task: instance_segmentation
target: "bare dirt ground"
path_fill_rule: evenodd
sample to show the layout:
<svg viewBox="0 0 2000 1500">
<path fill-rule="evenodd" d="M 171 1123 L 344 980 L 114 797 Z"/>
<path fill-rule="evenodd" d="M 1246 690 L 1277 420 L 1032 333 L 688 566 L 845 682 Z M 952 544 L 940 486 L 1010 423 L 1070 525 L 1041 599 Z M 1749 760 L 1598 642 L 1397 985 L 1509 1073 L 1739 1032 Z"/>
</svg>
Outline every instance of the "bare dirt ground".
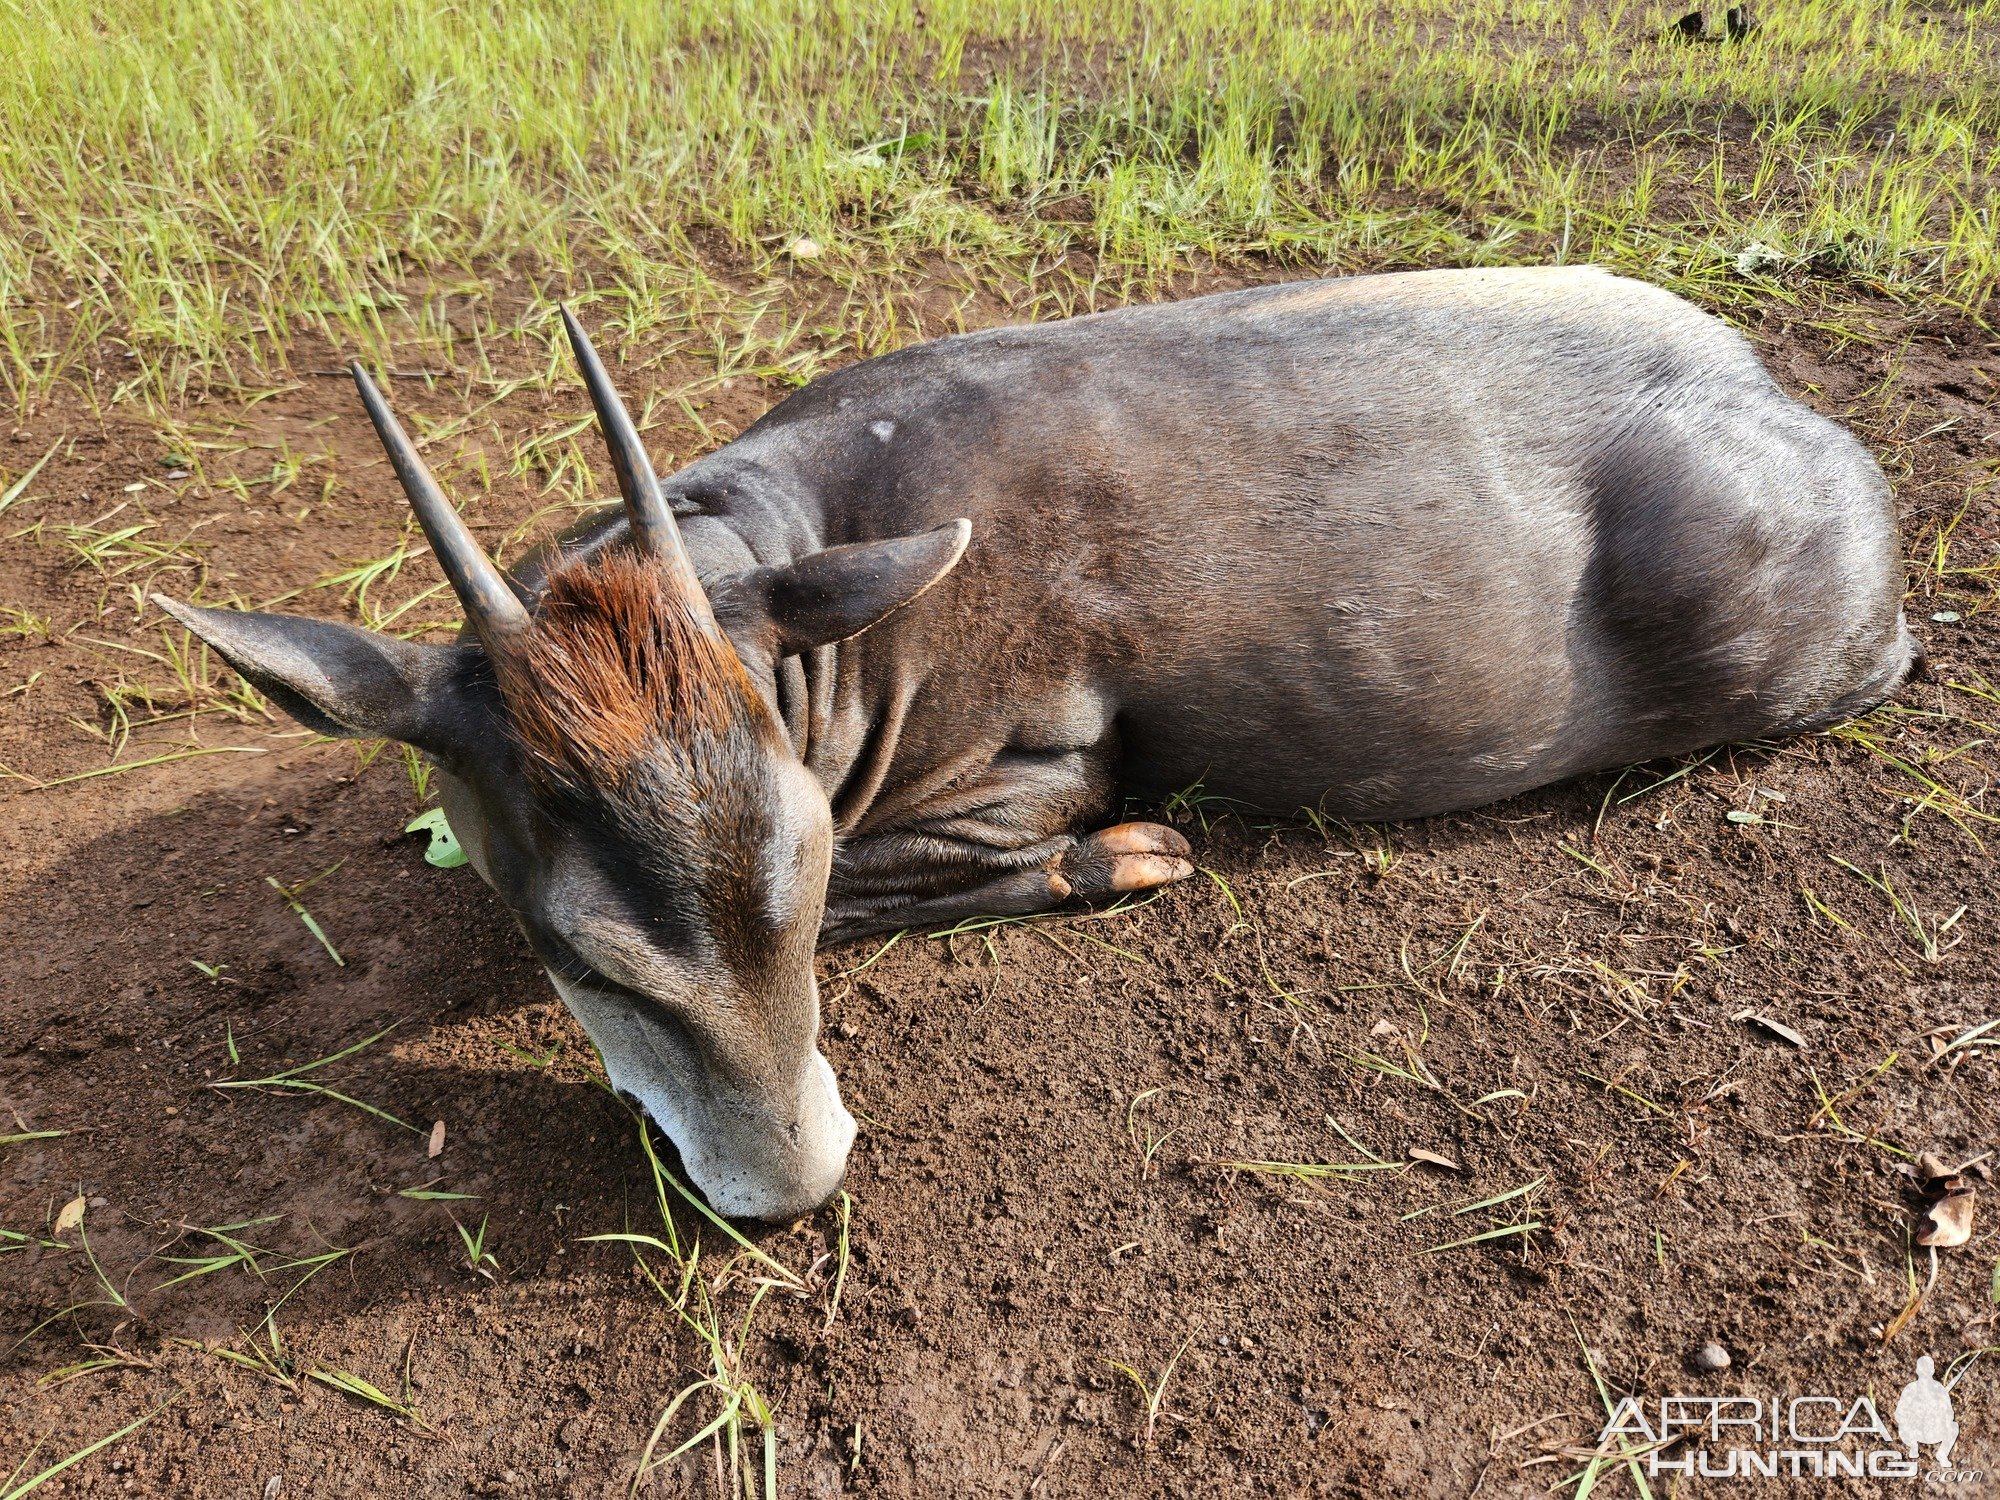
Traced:
<svg viewBox="0 0 2000 1500">
<path fill-rule="evenodd" d="M 1170 809 L 1209 872 L 1126 914 L 825 953 L 826 1047 L 862 1126 L 844 1258 L 838 1212 L 753 1238 L 806 1287 L 767 1293 L 738 1345 L 756 1268 L 741 1260 L 714 1292 L 739 1370 L 771 1405 L 782 1495 L 1490 1495 L 1539 1493 L 1584 1470 L 1611 1394 L 1871 1394 L 1886 1414 L 1916 1361 L 1997 1344 L 1992 1211 L 1962 1250 L 1916 1250 L 1913 1154 L 1981 1159 L 2000 1119 L 1995 1057 L 1978 1042 L 1937 1051 L 2000 1011 L 1984 758 L 2000 665 L 1984 610 L 1999 542 L 1992 336 L 1889 306 L 1835 331 L 1779 304 L 1750 329 L 1783 385 L 1866 436 L 1895 478 L 1912 565 L 1911 616 L 1935 669 L 1858 730 L 1597 777 L 1470 814 L 1378 830 L 1272 826 L 1199 801 Z M 391 549 L 407 511 L 345 384 L 306 373 L 266 401 L 182 413 L 256 443 L 192 473 L 146 421 L 60 401 L 1 438 L 10 472 L 69 438 L 0 529 L 0 599 L 50 623 L 0 640 L 0 972 L 0 1134 L 0 1176 L 0 1454 L 45 1464 L 158 1409 L 146 1426 L 44 1486 L 44 1495 L 623 1495 L 667 1400 L 713 1366 L 622 1245 L 584 1235 L 661 1229 L 638 1133 L 502 911 L 469 870 L 433 870 L 403 826 L 418 807 L 399 759 L 216 713 L 139 730 L 120 760 L 238 748 L 65 783 L 108 762 L 105 680 L 171 682 L 160 619 L 131 585 L 269 601 Z M 1956 1390 L 1962 1464 L 2000 1471 L 2000 1366 L 1977 1360 Z M 86 557 L 61 526 L 113 532 L 142 516 L 195 557 L 121 572 L 131 540 Z M 377 1043 L 304 1076 L 417 1126 L 415 1133 L 321 1093 L 210 1089 L 322 1059 L 393 1025 Z M 500 475 L 471 512 L 490 541 L 533 516 L 537 478 Z M 709 1441 L 647 1476 L 646 1493 L 714 1494 L 726 1456 Z M 783 394 L 744 380 L 700 414 L 722 437 Z M 398 403 L 436 422 L 467 408 L 464 392 L 400 380 Z M 554 398 L 523 394 L 492 415 L 511 436 L 569 412 Z M 229 490 L 285 453 L 318 454 L 295 483 Z M 721 1404 L 713 1388 L 689 1398 L 657 1452 L 697 1432 Z M 708 439 L 668 412 L 648 440 L 684 460 Z M 1912 1484 L 1765 1482 L 1756 1493 L 1908 1491 Z M 166 1285 L 228 1244 L 198 1229 L 270 1252 Z M 374 602 L 409 600 L 436 580 L 420 556 Z M 157 688 L 155 715 L 215 700 L 224 676 L 188 696 Z M 1369 1164 L 1396 1167 L 1317 1177 L 1268 1164 Z M 335 1388 L 358 1375 L 411 1416 Z M 270 882 L 299 891 L 333 956 Z M 703 1278 L 735 1248 L 705 1228 Z M 1732 1355 L 1722 1373 L 1689 1365 L 1710 1340 Z M 453 1223 L 487 1228 L 478 1270 Z M 339 614 L 338 589 L 280 606 Z M 266 1318 L 312 1258 L 338 1251 Z M 82 1195 L 83 1230 L 56 1221 Z"/>
</svg>

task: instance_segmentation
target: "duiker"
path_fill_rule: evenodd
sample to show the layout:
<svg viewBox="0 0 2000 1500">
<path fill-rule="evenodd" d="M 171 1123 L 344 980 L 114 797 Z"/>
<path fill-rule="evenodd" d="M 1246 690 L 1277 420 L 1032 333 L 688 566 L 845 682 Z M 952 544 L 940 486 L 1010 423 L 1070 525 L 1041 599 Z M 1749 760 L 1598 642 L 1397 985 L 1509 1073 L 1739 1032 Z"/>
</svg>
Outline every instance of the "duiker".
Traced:
<svg viewBox="0 0 2000 1500">
<path fill-rule="evenodd" d="M 818 1046 L 814 948 L 874 932 L 1088 902 L 1186 877 L 1188 846 L 1164 825 L 1112 822 L 1124 799 L 1189 785 L 1268 809 L 1383 821 L 1465 808 L 1597 768 L 1828 725 L 1882 700 L 1912 665 L 1888 485 L 1859 442 L 1779 392 L 1740 336 L 1672 295 L 1591 269 L 1432 272 L 1286 285 L 926 343 L 816 380 L 727 445 L 661 483 L 580 328 L 569 328 L 625 500 L 504 578 L 475 543 L 364 374 L 361 395 L 469 622 L 459 645 L 412 645 L 334 623 L 161 604 L 278 704 L 315 730 L 405 740 L 436 759 L 449 817 L 479 871 L 511 907 L 611 1074 L 670 1133 L 694 1179 L 721 1211 L 783 1221 L 815 1207 L 839 1184 L 855 1128 Z"/>
</svg>

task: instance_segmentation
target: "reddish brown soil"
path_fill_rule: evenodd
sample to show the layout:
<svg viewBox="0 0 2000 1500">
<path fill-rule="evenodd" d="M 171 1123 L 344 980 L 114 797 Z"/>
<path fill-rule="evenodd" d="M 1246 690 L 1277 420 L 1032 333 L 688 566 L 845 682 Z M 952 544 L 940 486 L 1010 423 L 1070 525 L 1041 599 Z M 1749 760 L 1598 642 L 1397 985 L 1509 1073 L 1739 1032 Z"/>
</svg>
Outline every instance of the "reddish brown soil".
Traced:
<svg viewBox="0 0 2000 1500">
<path fill-rule="evenodd" d="M 864 1130 L 850 1171 L 852 1257 L 835 1317 L 829 1260 L 803 1296 L 769 1295 L 751 1329 L 743 1370 L 775 1409 L 783 1495 L 1491 1495 L 1541 1492 L 1577 1471 L 1605 1416 L 1584 1348 L 1614 1393 L 1872 1393 L 1887 1411 L 1917 1358 L 1994 1344 L 1995 1217 L 1932 1266 L 1909 1242 L 1919 1198 L 1894 1149 L 1968 1160 L 1992 1147 L 2000 1078 L 1977 1048 L 1933 1066 L 1933 1043 L 2000 1014 L 1996 932 L 1982 742 L 1929 774 L 1973 800 L 1956 828 L 1911 778 L 1846 738 L 1824 737 L 1677 766 L 1599 777 L 1468 815 L 1347 836 L 1181 813 L 1207 875 L 1111 920 L 823 956 L 829 1052 Z M 64 1202 L 84 1194 L 89 1251 L 126 1306 L 109 1303 L 75 1231 L 0 1260 L 0 1473 L 41 1442 L 29 1472 L 167 1403 L 150 1422 L 41 1494 L 286 1495 L 624 1494 L 660 1410 L 709 1358 L 605 1231 L 660 1228 L 630 1116 L 593 1083 L 589 1055 L 503 912 L 469 871 L 435 871 L 401 829 L 416 807 L 399 761 L 212 714 L 193 721 L 200 744 L 252 747 L 39 790 L 0 782 L 0 1129 L 70 1132 L 0 1147 L 0 1227 L 46 1239 Z M 64 397 L 0 440 L 0 467 L 16 475 L 60 436 L 72 439 L 3 526 L 0 597 L 50 620 L 54 639 L 0 637 L 0 762 L 42 782 L 107 763 L 98 680 L 169 681 L 158 664 L 89 642 L 160 648 L 157 615 L 136 623 L 129 583 L 187 592 L 188 567 L 101 578 L 49 531 L 143 499 L 163 535 L 205 542 L 208 598 L 268 599 L 390 548 L 406 514 L 343 385 L 314 377 L 255 408 L 191 407 L 338 457 L 284 492 L 224 490 L 216 471 L 261 472 L 260 451 L 171 482 L 150 423 Z M 1991 341 L 1882 307 L 1867 342 L 1833 341 L 1796 312 L 1754 328 L 1782 382 L 1871 439 L 1896 477 L 1912 557 L 1962 505 L 1949 561 L 1989 566 L 2000 551 Z M 1999 677 L 1982 576 L 1916 573 L 1910 610 L 1936 669 L 1871 724 L 1906 762 L 1993 738 L 1978 687 Z M 352 1371 L 419 1406 L 429 1429 L 310 1380 L 277 1381 L 231 1361 L 295 1277 L 233 1268 L 165 1289 L 173 1257 L 217 1252 L 189 1229 L 267 1217 L 246 1237 L 294 1257 L 350 1248 L 276 1312 L 288 1370 Z M 207 1089 L 325 1056 L 394 1024 L 384 1041 L 310 1076 L 423 1127 L 445 1121 L 445 1150 L 327 1097 Z M 1961 1463 L 2000 1471 L 2000 1367 L 1980 1361 L 1957 1389 Z M 1418 1148 L 1456 1161 L 1321 1183 L 1243 1170 L 1242 1161 L 1357 1162 L 1362 1148 L 1396 1163 Z M 837 1247 L 832 1211 L 757 1243 L 800 1270 Z M 1931 962 L 1884 897 L 1836 860 L 1882 875 L 1928 928 L 1965 906 Z M 718 1457 L 709 1444 L 651 1475 L 649 1493 L 712 1494 Z M 534 509 L 534 485 L 503 479 L 475 511 L 490 538 Z M 302 899 L 346 961 L 339 968 L 275 891 L 333 868 Z M 511 440 L 569 407 L 524 394 L 494 415 Z M 743 384 L 706 413 L 733 430 L 779 392 Z M 466 409 L 467 396 L 400 382 L 398 401 L 435 419 Z M 470 1272 L 451 1214 L 487 1223 L 492 1279 Z M 135 735 L 126 762 L 194 744 L 179 720 Z M 1151 1381 L 1180 1349 L 1152 1431 L 1127 1363 Z M 1369 1069 L 1364 1053 L 1410 1068 L 1407 1041 L 1440 1089 Z M 678 1418 L 663 1452 L 716 1410 L 703 1393 Z M 1449 1211 L 1541 1178 L 1540 1191 L 1491 1210 Z M 1540 1228 L 1434 1254 L 1432 1247 L 1524 1221 Z M 727 1322 L 749 1304 L 741 1270 L 717 1294 Z M 384 590 L 400 601 L 432 581 L 425 559 Z M 1733 1355 L 1726 1374 L 1688 1367 L 1710 1339 Z M 395 1195 L 425 1183 L 479 1198 L 445 1204 Z M 1799 1046 L 1737 1016 L 1750 1008 L 1797 1030 Z M 663 425 L 653 445 L 686 457 L 698 439 Z M 290 607 L 339 614 L 338 590 L 316 590 Z M 732 1247 L 708 1230 L 701 1265 L 711 1275 Z"/>
</svg>

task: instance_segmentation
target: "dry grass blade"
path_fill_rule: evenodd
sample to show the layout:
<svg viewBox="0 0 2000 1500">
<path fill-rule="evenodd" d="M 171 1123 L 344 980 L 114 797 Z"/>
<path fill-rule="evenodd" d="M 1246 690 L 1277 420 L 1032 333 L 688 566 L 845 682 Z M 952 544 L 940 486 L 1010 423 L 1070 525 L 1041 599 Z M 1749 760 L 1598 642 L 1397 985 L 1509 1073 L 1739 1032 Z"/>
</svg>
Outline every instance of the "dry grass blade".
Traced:
<svg viewBox="0 0 2000 1500">
<path fill-rule="evenodd" d="M 1873 876 L 1844 859 L 1834 856 L 1832 862 L 1849 871 L 1885 897 L 1909 934 L 1915 946 L 1928 962 L 1937 963 L 1952 944 L 1942 946 L 1940 940 L 1954 928 L 1967 913 L 1968 907 L 1962 903 L 1946 918 L 1927 921 L 1921 913 L 1897 891 L 1884 869 Z"/>
<path fill-rule="evenodd" d="M 1331 1179 L 1340 1180 L 1359 1180 L 1370 1173 L 1383 1172 L 1397 1173 L 1407 1170 L 1407 1164 L 1371 1161 L 1352 1163 L 1308 1163 L 1260 1160 L 1221 1160 L 1215 1164 L 1225 1169 L 1269 1176 L 1287 1177 L 1310 1181 Z"/>
<path fill-rule="evenodd" d="M 1468 1202 L 1449 1210 L 1450 1216 L 1459 1216 L 1509 1203 L 1534 1193 L 1546 1185 L 1547 1179 L 1546 1175 L 1537 1177 L 1522 1185 L 1495 1195 Z M 1443 1205 L 1431 1205 L 1402 1216 L 1404 1221 L 1426 1216 L 1439 1210 Z"/>
<path fill-rule="evenodd" d="M 194 748 L 163 754 L 136 761 L 107 766 L 41 781 L 12 773 L 21 779 L 30 781 L 30 791 L 41 791 L 145 768 L 209 755 L 229 753 L 261 754 L 268 753 L 261 748 L 250 746 L 214 746 Z"/>
<path fill-rule="evenodd" d="M 1607 1079 L 1587 1070 L 1578 1069 L 1578 1075 L 1638 1104 L 1656 1116 L 1667 1119 L 1673 1119 L 1672 1112 L 1661 1105 L 1626 1085 L 1613 1079 Z"/>
<path fill-rule="evenodd" d="M 1954 1053 L 1974 1045 L 2000 1031 L 2000 1018 L 1993 1018 L 1968 1028 L 1949 1041 L 1937 1046 L 1931 1061 L 1934 1066 L 1941 1066 Z"/>
</svg>

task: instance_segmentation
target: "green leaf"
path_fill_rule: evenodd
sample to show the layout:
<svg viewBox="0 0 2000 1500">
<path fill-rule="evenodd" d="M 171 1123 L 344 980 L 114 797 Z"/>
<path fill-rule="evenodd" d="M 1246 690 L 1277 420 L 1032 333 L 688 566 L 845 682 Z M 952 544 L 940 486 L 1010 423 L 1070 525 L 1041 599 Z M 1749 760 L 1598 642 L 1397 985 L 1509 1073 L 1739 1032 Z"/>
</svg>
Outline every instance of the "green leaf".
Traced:
<svg viewBox="0 0 2000 1500">
<path fill-rule="evenodd" d="M 427 831 L 431 837 L 425 852 L 426 861 L 435 867 L 449 869 L 467 864 L 467 856 L 450 826 L 443 808 L 433 807 L 420 814 L 405 826 L 405 833 Z"/>
</svg>

